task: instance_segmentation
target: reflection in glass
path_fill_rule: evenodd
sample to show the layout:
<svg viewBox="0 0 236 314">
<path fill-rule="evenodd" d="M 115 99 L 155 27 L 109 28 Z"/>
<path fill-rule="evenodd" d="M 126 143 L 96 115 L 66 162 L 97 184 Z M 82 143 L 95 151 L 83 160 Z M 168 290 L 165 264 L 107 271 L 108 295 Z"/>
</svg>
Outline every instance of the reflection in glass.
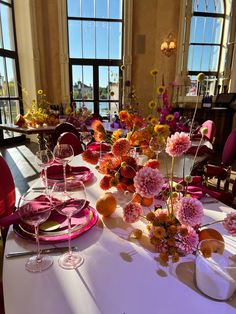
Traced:
<svg viewBox="0 0 236 314">
<path fill-rule="evenodd" d="M 122 30 L 122 26 L 121 22 L 110 22 L 109 24 L 110 28 L 109 37 L 109 59 L 121 59 L 121 42 Z"/>
<path fill-rule="evenodd" d="M 5 65 L 5 59 L 4 57 L 0 57 L 0 96 L 8 96 L 8 92 L 6 82 L 6 76 L 5 72 L 6 74 Z"/>
<path fill-rule="evenodd" d="M 107 102 L 100 102 L 99 105 L 99 113 L 102 117 L 106 117 L 110 116 L 109 103 Z"/>
<path fill-rule="evenodd" d="M 3 48 L 1 45 L 1 48 L 14 51 L 15 49 L 13 32 L 12 13 L 11 8 L 4 4 L 0 4 L 1 23 L 3 42 Z"/>
<path fill-rule="evenodd" d="M 82 57 L 85 58 L 95 58 L 95 22 L 91 21 L 83 21 L 82 24 L 83 43 L 82 46 Z"/>
<path fill-rule="evenodd" d="M 17 100 L 12 100 L 10 101 L 11 105 L 11 123 L 15 123 L 14 122 L 18 114 L 20 114 L 20 110 L 19 101 Z"/>
<path fill-rule="evenodd" d="M 96 22 L 96 58 L 101 59 L 108 59 L 108 22 Z"/>
<path fill-rule="evenodd" d="M 68 23 L 69 41 L 69 56 L 72 58 L 82 58 L 82 48 L 81 29 L 81 21 L 69 20 Z"/>
</svg>

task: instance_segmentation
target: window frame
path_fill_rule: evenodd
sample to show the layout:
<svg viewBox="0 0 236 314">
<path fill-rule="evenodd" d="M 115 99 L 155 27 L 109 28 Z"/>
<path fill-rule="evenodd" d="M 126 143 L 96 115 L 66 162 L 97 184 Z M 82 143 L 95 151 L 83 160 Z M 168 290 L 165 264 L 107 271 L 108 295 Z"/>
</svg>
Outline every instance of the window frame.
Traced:
<svg viewBox="0 0 236 314">
<path fill-rule="evenodd" d="M 121 19 L 107 18 L 102 18 L 78 17 L 74 17 L 68 16 L 68 4 L 66 0 L 67 33 L 68 42 L 67 40 L 69 72 L 69 84 L 70 98 L 70 102 L 80 102 L 86 104 L 86 102 L 93 103 L 94 111 L 95 114 L 99 114 L 99 103 L 109 103 L 109 112 L 112 103 L 119 103 L 118 111 L 120 109 L 120 105 L 123 97 L 122 92 L 123 83 L 122 82 L 122 75 L 121 66 L 123 63 L 122 57 L 124 54 L 124 0 L 122 0 L 122 15 Z M 71 58 L 69 54 L 69 29 L 68 25 L 70 20 L 84 21 L 101 22 L 117 22 L 121 23 L 122 30 L 121 47 L 121 59 L 113 59 L 77 58 Z M 74 65 L 87 66 L 93 66 L 93 99 L 73 99 L 73 84 L 72 69 Z M 99 99 L 99 66 L 117 66 L 119 69 L 119 100 L 114 100 L 109 98 L 107 99 Z"/>
</svg>

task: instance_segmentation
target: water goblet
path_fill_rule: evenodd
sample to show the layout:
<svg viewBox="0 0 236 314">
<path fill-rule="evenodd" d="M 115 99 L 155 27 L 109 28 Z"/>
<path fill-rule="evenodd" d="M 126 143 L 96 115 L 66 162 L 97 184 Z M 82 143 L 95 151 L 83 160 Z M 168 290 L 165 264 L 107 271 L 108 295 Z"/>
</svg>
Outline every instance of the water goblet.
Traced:
<svg viewBox="0 0 236 314">
<path fill-rule="evenodd" d="M 46 193 L 48 193 L 48 183 L 47 172 L 47 168 L 52 164 L 54 160 L 54 156 L 50 149 L 46 149 L 44 150 L 40 150 L 35 153 L 35 160 L 36 164 L 44 170 L 45 186 Z"/>
<path fill-rule="evenodd" d="M 20 218 L 23 222 L 30 226 L 34 227 L 35 238 L 37 245 L 37 255 L 30 257 L 27 261 L 25 265 L 26 270 L 30 272 L 40 272 L 49 268 L 53 263 L 53 259 L 48 255 L 42 255 L 40 252 L 39 229 L 39 225 L 44 222 L 49 218 L 51 212 L 52 206 L 51 202 L 47 194 L 43 194 L 39 191 L 35 191 L 31 189 L 20 197 L 17 208 Z"/>
<path fill-rule="evenodd" d="M 81 141 L 85 144 L 85 149 L 87 149 L 88 142 L 89 143 L 90 143 L 92 139 L 92 134 L 90 132 L 86 131 L 80 133 L 80 137 Z"/>
<path fill-rule="evenodd" d="M 68 144 L 57 144 L 54 149 L 53 154 L 54 152 L 54 157 L 57 162 L 63 165 L 63 169 L 64 185 L 65 192 L 66 192 L 67 186 L 66 181 L 66 165 L 72 160 L 74 156 L 74 152 L 72 146 Z"/>
<path fill-rule="evenodd" d="M 152 137 L 151 138 L 149 144 L 149 148 L 156 154 L 156 158 L 158 161 L 158 157 L 159 153 L 163 150 L 164 145 L 164 141 L 162 137 L 154 136 Z"/>
<path fill-rule="evenodd" d="M 71 244 L 71 219 L 73 215 L 81 211 L 85 207 L 86 203 L 86 194 L 85 187 L 82 181 L 77 181 L 75 186 L 69 185 L 67 190 L 65 192 L 64 186 L 64 182 L 58 182 L 54 184 L 52 191 L 52 198 L 55 210 L 61 214 L 66 216 L 68 221 L 68 252 L 59 257 L 59 262 L 58 260 L 60 266 L 65 269 L 75 269 L 83 263 L 84 259 L 79 252 L 72 251 Z"/>
</svg>

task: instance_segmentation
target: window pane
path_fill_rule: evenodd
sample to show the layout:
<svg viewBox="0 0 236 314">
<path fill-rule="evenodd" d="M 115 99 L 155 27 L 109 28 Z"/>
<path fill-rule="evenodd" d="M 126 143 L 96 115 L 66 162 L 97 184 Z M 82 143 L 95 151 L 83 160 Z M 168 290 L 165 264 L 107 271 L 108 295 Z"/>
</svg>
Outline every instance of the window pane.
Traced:
<svg viewBox="0 0 236 314">
<path fill-rule="evenodd" d="M 17 116 L 20 112 L 19 105 L 19 101 L 17 100 L 12 100 L 10 101 L 11 105 L 11 109 L 12 119 L 12 123 L 14 122 Z"/>
<path fill-rule="evenodd" d="M 107 102 L 101 102 L 103 103 L 99 103 L 99 114 L 103 117 L 108 117 L 110 116 L 109 103 Z"/>
<path fill-rule="evenodd" d="M 6 5 L 2 4 L 0 4 L 1 18 L 1 22 L 3 41 L 3 48 L 5 49 L 14 51 L 15 49 L 13 33 L 13 29 L 12 14 L 11 8 Z"/>
<path fill-rule="evenodd" d="M 69 41 L 69 56 L 72 58 L 82 58 L 82 48 L 81 29 L 81 23 L 80 21 L 70 20 L 68 21 Z"/>
<path fill-rule="evenodd" d="M 92 66 L 86 66 L 74 65 L 72 68 L 72 72 L 73 92 L 73 99 L 93 99 L 93 77 Z"/>
<path fill-rule="evenodd" d="M 194 0 L 193 3 L 193 10 L 195 11 L 202 12 L 219 13 L 224 13 L 224 11 L 223 0 L 207 0 L 209 1 L 203 0 Z"/>
<path fill-rule="evenodd" d="M 67 0 L 68 16 L 73 17 L 80 17 L 81 15 L 80 5 L 80 1 L 78 0 Z"/>
<path fill-rule="evenodd" d="M 190 42 L 193 43 L 218 43 L 218 45 L 221 41 L 222 27 L 223 20 L 222 18 L 198 17 L 192 17 L 191 25 Z"/>
<path fill-rule="evenodd" d="M 85 58 L 95 58 L 95 22 L 87 21 L 83 21 L 82 24 L 83 42 L 83 50 L 82 57 Z"/>
<path fill-rule="evenodd" d="M 99 99 L 109 99 L 109 72 L 108 74 L 109 67 L 107 66 L 100 66 L 99 69 Z"/>
<path fill-rule="evenodd" d="M 80 101 L 76 101 L 76 108 L 77 110 L 82 107 L 85 106 L 92 114 L 94 111 L 94 106 L 93 102 Z"/>
<path fill-rule="evenodd" d="M 95 14 L 94 13 L 95 9 L 94 11 L 94 0 L 81 0 L 82 2 L 82 12 L 81 16 L 84 17 L 89 17 L 94 18 Z"/>
<path fill-rule="evenodd" d="M 110 0 L 96 0 L 96 18 L 108 18 L 108 3 L 106 3 Z"/>
<path fill-rule="evenodd" d="M 212 54 L 211 59 L 212 57 L 211 64 L 212 62 L 211 67 L 211 71 L 218 71 L 219 56 L 220 48 L 221 47 L 215 47 L 215 45 L 212 49 Z"/>
<path fill-rule="evenodd" d="M 5 59 L 2 57 L 0 57 L 0 96 L 8 96 L 7 82 L 6 75 L 5 67 L 4 62 Z"/>
<path fill-rule="evenodd" d="M 109 5 L 110 13 L 109 11 L 110 15 L 110 18 L 114 18 L 121 19 L 122 17 L 122 0 L 110 0 L 110 7 Z"/>
<path fill-rule="evenodd" d="M 96 58 L 101 59 L 108 59 L 108 23 L 106 22 L 96 22 Z"/>
<path fill-rule="evenodd" d="M 109 96 L 110 100 L 114 100 L 118 101 L 119 99 L 119 67 L 110 67 L 109 76 Z"/>
<path fill-rule="evenodd" d="M 118 22 L 111 22 L 110 24 L 109 43 L 109 59 L 121 59 L 121 44 L 122 28 L 122 24 Z"/>
<path fill-rule="evenodd" d="M 18 96 L 17 80 L 16 73 L 15 64 L 15 60 L 8 58 L 6 58 L 6 64 L 8 80 L 8 84 L 9 92 L 10 96 Z"/>
</svg>

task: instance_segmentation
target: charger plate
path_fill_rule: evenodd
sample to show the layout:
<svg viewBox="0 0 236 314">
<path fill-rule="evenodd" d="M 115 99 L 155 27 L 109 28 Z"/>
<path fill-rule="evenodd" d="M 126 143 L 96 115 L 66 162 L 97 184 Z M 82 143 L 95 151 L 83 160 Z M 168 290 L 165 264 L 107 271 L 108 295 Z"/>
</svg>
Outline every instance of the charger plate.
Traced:
<svg viewBox="0 0 236 314">
<path fill-rule="evenodd" d="M 62 215 L 55 211 L 53 211 L 50 216 L 48 220 L 44 223 L 40 225 L 39 238 L 40 242 L 62 242 L 68 240 L 68 226 L 67 217 Z M 71 239 L 75 238 L 79 236 L 85 232 L 91 229 L 96 223 L 98 219 L 98 215 L 96 210 L 92 207 L 88 206 L 80 212 L 74 215 L 71 220 Z M 34 231 L 32 227 L 22 223 L 13 225 L 13 229 L 17 235 L 25 239 L 34 240 L 35 242 L 35 236 Z"/>
</svg>

